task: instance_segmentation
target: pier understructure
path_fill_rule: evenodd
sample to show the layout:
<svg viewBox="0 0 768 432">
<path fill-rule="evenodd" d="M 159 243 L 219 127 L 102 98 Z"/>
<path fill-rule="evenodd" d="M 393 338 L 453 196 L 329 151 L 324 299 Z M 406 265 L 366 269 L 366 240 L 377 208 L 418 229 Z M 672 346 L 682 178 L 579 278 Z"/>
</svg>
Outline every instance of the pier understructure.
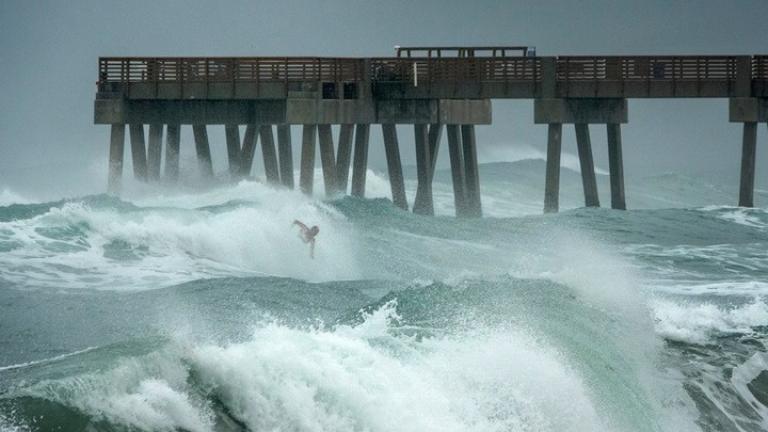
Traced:
<svg viewBox="0 0 768 432">
<path fill-rule="evenodd" d="M 574 56 L 542 57 L 510 54 L 520 47 L 454 48 L 459 55 L 446 55 L 451 49 L 408 48 L 408 57 L 354 58 L 252 57 L 212 58 L 100 58 L 94 123 L 111 125 L 108 190 L 116 194 L 121 188 L 126 128 L 129 133 L 134 178 L 148 182 L 179 180 L 180 128 L 191 126 L 199 170 L 202 176 L 214 177 L 208 133 L 209 125 L 224 125 L 229 174 L 234 180 L 249 175 L 259 146 L 267 182 L 312 194 L 316 153 L 318 149 L 327 197 L 343 195 L 365 196 L 369 140 L 372 130 L 381 129 L 393 204 L 408 210 L 397 132 L 409 127 L 414 134 L 418 186 L 411 210 L 422 215 L 433 215 L 432 183 L 443 134 L 447 141 L 457 217 L 480 217 L 482 212 L 475 126 L 492 124 L 492 99 L 533 99 L 535 123 L 548 125 L 544 212 L 558 212 L 562 126 L 574 125 L 586 206 L 600 207 L 590 137 L 590 125 L 606 125 L 612 209 L 627 209 L 623 169 L 621 125 L 628 122 L 628 98 L 728 98 L 730 121 L 743 124 L 741 175 L 738 205 L 753 207 L 757 123 L 768 123 L 768 56 Z M 295 178 L 290 134 L 301 132 L 298 183 Z M 428 56 L 410 57 L 413 52 L 425 52 Z M 332 125 L 338 125 L 337 137 L 332 132 Z"/>
</svg>

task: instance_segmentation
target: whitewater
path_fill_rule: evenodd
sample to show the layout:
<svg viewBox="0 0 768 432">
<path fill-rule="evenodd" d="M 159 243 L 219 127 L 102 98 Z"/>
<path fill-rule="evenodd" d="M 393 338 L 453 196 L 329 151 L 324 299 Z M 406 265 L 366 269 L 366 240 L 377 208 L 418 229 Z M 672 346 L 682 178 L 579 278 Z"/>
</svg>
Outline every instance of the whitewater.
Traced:
<svg viewBox="0 0 768 432">
<path fill-rule="evenodd" d="M 200 190 L 128 185 L 123 196 L 94 195 L 42 202 L 5 188 L 0 195 L 0 431 L 760 431 L 768 429 L 768 211 L 711 204 L 732 202 L 735 188 L 673 173 L 627 183 L 628 212 L 582 207 L 580 174 L 566 164 L 561 175 L 561 213 L 541 215 L 544 163 L 540 158 L 480 165 L 484 219 L 454 219 L 450 172 L 437 170 L 434 187 L 436 217 L 420 217 L 391 206 L 387 178 L 369 170 L 365 199 L 345 197 L 329 200 L 268 186 L 256 178 Z M 321 227 L 313 260 L 290 223 L 295 219 Z M 406 169 L 408 197 L 414 199 L 415 169 Z M 610 191 L 606 174 L 598 171 L 600 192 Z M 768 192 L 757 190 L 756 203 L 768 203 Z M 318 171 L 314 187 L 322 191 L 322 177 Z"/>
</svg>

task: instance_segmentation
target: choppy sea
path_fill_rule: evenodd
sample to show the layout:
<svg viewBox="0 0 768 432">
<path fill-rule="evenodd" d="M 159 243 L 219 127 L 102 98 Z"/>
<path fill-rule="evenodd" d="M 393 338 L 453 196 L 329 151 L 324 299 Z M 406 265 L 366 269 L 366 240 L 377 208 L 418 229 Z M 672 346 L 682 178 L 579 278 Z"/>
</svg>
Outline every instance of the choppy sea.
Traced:
<svg viewBox="0 0 768 432">
<path fill-rule="evenodd" d="M 435 177 L 436 218 L 417 216 L 391 206 L 386 178 L 369 171 L 368 198 L 325 200 L 247 180 L 202 191 L 136 190 L 120 198 L 100 194 L 39 203 L 6 190 L 0 203 L 0 431 L 763 431 L 768 427 L 768 210 L 707 205 L 735 200 L 735 188 L 672 174 L 627 183 L 628 212 L 582 207 L 579 173 L 563 169 L 561 213 L 542 215 L 543 161 L 525 161 L 481 165 L 483 219 L 455 219 L 449 173 L 440 170 Z M 290 223 L 295 219 L 321 227 L 314 260 Z M 756 202 L 768 204 L 768 192 L 758 191 Z M 598 175 L 601 192 L 608 192 L 606 175 Z M 412 200 L 415 181 L 406 183 Z"/>
</svg>

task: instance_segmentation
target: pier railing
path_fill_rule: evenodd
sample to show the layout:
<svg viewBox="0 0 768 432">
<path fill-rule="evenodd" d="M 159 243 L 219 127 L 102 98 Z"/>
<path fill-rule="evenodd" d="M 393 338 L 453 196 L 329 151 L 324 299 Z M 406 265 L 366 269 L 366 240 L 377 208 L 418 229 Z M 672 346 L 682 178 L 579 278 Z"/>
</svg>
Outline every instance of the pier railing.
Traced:
<svg viewBox="0 0 768 432">
<path fill-rule="evenodd" d="M 245 57 L 165 58 L 107 57 L 99 59 L 99 89 L 115 89 L 114 83 L 130 89 L 135 83 L 153 84 L 156 89 L 172 84 L 204 84 L 206 89 L 211 85 L 231 84 L 231 94 L 235 94 L 239 84 L 250 85 L 281 83 L 286 93 L 291 82 L 359 82 L 368 80 L 375 83 L 405 85 L 402 89 L 435 85 L 458 86 L 475 83 L 504 84 L 504 90 L 490 90 L 499 92 L 498 97 L 510 97 L 502 92 L 518 88 L 513 97 L 536 97 L 540 95 L 544 61 L 554 62 L 556 87 L 558 96 L 591 97 L 725 97 L 733 95 L 737 80 L 743 79 L 745 73 L 750 74 L 755 94 L 762 97 L 768 93 L 768 56 L 743 56 L 710 55 L 706 56 L 608 56 L 502 57 L 348 58 L 298 57 Z M 493 93 L 482 97 L 496 97 Z"/>
<path fill-rule="evenodd" d="M 119 58 L 99 58 L 99 83 L 112 82 L 229 82 L 233 81 L 246 82 L 303 81 L 359 81 L 363 79 L 364 65 L 360 59 L 338 58 L 261 57 L 201 58 L 135 58 L 131 57 Z"/>
</svg>

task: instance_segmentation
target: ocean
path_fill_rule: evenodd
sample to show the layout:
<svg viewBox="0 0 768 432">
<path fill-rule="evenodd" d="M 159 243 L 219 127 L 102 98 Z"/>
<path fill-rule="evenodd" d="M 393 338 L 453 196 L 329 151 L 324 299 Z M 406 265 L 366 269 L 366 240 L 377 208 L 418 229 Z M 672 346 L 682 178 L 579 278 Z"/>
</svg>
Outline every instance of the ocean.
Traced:
<svg viewBox="0 0 768 432">
<path fill-rule="evenodd" d="M 93 195 L 39 203 L 7 189 L 0 194 L 0 431 L 760 431 L 768 429 L 768 210 L 711 205 L 735 202 L 737 187 L 674 174 L 627 180 L 628 212 L 583 207 L 579 173 L 563 167 L 560 214 L 542 214 L 544 164 L 540 159 L 480 165 L 483 219 L 455 219 L 449 172 L 437 170 L 434 188 L 436 217 L 417 216 L 392 207 L 386 177 L 369 170 L 367 198 L 322 199 L 319 173 L 315 198 L 248 180 L 201 190 L 130 187 L 123 196 Z M 294 218 L 321 227 L 313 260 L 291 224 Z M 602 205 L 609 205 L 607 175 L 598 174 Z M 413 170 L 406 171 L 409 200 L 416 190 Z M 768 203 L 768 191 L 757 190 L 756 203 Z"/>
</svg>

